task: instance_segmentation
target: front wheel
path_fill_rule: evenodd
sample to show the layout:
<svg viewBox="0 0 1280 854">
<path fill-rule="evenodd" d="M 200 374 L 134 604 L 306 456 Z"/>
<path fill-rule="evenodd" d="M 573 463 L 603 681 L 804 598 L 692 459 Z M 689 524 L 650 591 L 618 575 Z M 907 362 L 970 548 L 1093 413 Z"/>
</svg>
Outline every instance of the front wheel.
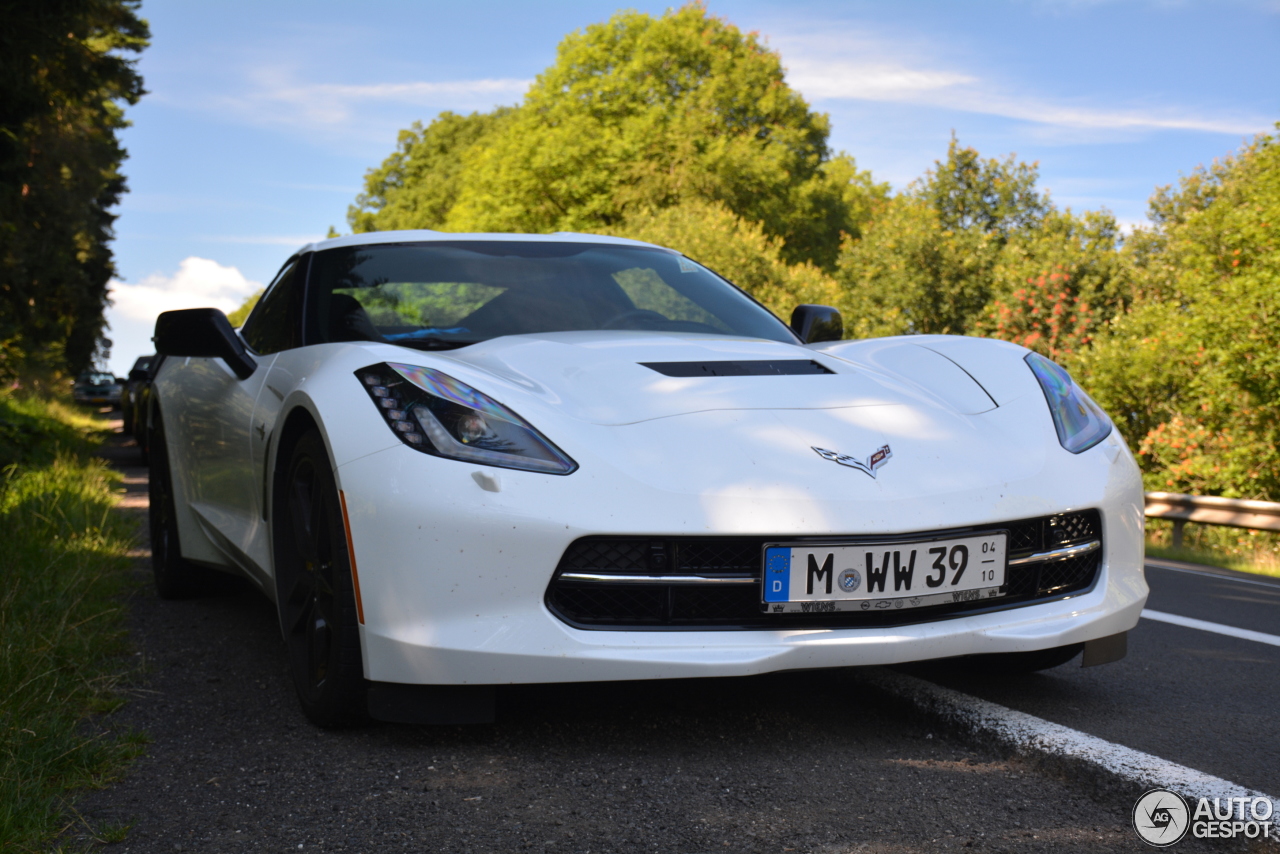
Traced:
<svg viewBox="0 0 1280 854">
<path fill-rule="evenodd" d="M 349 726 L 366 720 L 366 693 L 352 574 L 335 479 L 321 435 L 314 429 L 301 436 L 291 454 L 283 483 L 283 491 L 275 501 L 274 547 L 278 603 L 292 680 L 305 715 L 312 723 L 327 728 Z"/>
</svg>

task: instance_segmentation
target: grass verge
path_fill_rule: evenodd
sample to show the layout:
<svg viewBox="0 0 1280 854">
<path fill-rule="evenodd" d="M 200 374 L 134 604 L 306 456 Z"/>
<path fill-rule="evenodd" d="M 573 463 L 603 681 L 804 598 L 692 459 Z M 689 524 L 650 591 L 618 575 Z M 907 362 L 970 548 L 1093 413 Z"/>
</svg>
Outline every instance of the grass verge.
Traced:
<svg viewBox="0 0 1280 854">
<path fill-rule="evenodd" d="M 1175 549 L 1172 545 L 1172 522 L 1161 519 L 1147 519 L 1146 524 L 1146 554 L 1150 556 L 1185 561 L 1272 577 L 1280 577 L 1280 533 L 1192 523 L 1185 526 L 1182 548 Z"/>
<path fill-rule="evenodd" d="M 124 589 L 128 582 L 128 550 L 136 534 L 133 523 L 110 510 L 116 501 L 112 488 L 119 478 L 91 453 L 101 425 L 64 402 L 0 393 L 0 540 L 0 784 L 0 839 L 5 850 L 46 851 L 57 834 L 77 820 L 72 803 L 74 789 L 104 784 L 139 750 L 144 737 L 103 727 L 99 716 L 123 703 L 116 688 L 133 669 L 126 657 Z"/>
<path fill-rule="evenodd" d="M 1148 542 L 1145 551 L 1148 556 L 1188 562 L 1262 575 L 1280 578 L 1280 565 L 1267 561 L 1243 556 L 1237 557 L 1213 551 L 1185 547 L 1177 549 Z"/>
</svg>

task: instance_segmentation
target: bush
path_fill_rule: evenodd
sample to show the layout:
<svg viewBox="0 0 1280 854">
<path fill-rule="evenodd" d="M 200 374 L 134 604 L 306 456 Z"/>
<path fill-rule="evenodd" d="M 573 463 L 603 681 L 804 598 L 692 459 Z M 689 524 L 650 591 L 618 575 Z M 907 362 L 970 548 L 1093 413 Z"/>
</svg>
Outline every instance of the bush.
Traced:
<svg viewBox="0 0 1280 854">
<path fill-rule="evenodd" d="M 1280 299 L 1280 138 L 1263 137 L 1237 155 L 1184 179 L 1179 193 L 1159 192 L 1153 202 L 1154 229 L 1132 239 L 1137 298 L 1129 312 L 1117 318 L 1075 365 L 1092 395 L 1113 414 L 1139 452 L 1149 489 L 1280 501 Z"/>
</svg>

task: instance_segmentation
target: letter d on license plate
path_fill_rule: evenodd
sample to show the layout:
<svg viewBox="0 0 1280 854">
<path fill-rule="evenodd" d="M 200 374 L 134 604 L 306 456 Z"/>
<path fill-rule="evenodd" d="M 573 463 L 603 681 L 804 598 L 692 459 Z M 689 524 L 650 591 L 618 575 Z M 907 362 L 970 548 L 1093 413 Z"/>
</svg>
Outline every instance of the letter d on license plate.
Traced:
<svg viewBox="0 0 1280 854">
<path fill-rule="evenodd" d="M 996 531 L 977 535 L 884 543 L 771 543 L 764 546 L 763 601 L 766 611 L 784 613 L 911 608 L 1000 597 L 1006 574 L 1006 531 Z"/>
</svg>

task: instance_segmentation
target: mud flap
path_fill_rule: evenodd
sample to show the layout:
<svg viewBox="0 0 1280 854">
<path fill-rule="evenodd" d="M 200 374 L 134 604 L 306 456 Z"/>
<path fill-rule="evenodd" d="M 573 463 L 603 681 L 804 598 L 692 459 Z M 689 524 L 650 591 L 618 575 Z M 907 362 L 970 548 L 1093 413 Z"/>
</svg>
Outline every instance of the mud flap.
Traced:
<svg viewBox="0 0 1280 854">
<path fill-rule="evenodd" d="M 1081 667 L 1088 667 L 1110 663 L 1123 659 L 1127 653 L 1127 632 L 1122 632 L 1117 634 L 1085 642 Z"/>
</svg>

